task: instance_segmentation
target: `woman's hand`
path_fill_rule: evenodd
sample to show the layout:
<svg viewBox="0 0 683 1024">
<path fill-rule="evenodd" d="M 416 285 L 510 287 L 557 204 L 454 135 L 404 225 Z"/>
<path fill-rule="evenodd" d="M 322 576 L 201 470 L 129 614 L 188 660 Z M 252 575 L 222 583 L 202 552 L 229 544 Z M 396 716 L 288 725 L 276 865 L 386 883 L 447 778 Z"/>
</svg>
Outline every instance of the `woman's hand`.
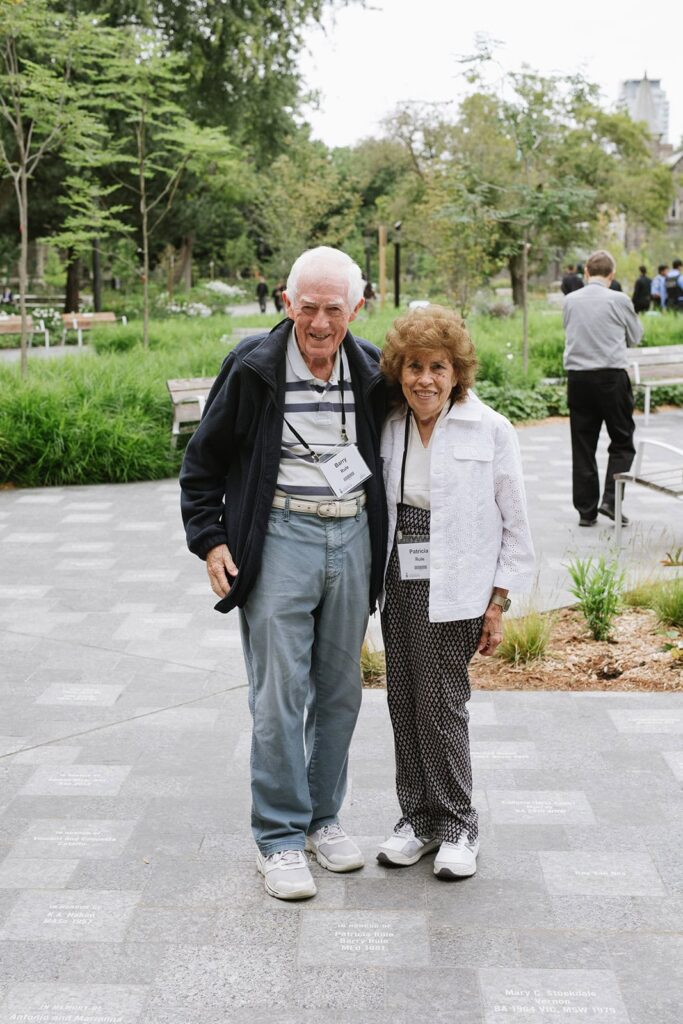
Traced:
<svg viewBox="0 0 683 1024">
<path fill-rule="evenodd" d="M 227 596 L 230 590 L 230 576 L 236 576 L 238 571 L 227 545 L 221 544 L 211 549 L 206 556 L 206 566 L 212 590 L 220 599 Z"/>
<path fill-rule="evenodd" d="M 496 604 L 490 603 L 485 612 L 481 635 L 477 652 L 484 656 L 492 655 L 495 651 L 502 639 L 502 608 Z"/>
</svg>

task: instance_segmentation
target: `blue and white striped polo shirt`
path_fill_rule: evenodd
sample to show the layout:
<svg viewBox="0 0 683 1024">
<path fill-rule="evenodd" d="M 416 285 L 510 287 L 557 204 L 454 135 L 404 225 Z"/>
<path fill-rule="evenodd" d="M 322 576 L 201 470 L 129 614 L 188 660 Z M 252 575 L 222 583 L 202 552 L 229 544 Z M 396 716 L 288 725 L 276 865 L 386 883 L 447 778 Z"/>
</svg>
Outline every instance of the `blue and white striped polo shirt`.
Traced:
<svg viewBox="0 0 683 1024">
<path fill-rule="evenodd" d="M 341 409 L 339 379 L 339 359 L 343 357 L 344 402 L 347 435 L 350 442 L 356 443 L 355 401 L 350 379 L 350 368 L 341 347 L 337 351 L 334 367 L 329 381 L 322 381 L 313 377 L 298 347 L 293 329 L 289 337 L 286 355 L 285 418 L 307 442 L 316 454 L 322 454 L 341 446 Z M 307 450 L 284 422 L 276 493 L 312 500 L 335 498 L 334 493 L 320 469 Z M 344 500 L 363 494 L 363 489 L 359 488 L 344 496 Z"/>
</svg>

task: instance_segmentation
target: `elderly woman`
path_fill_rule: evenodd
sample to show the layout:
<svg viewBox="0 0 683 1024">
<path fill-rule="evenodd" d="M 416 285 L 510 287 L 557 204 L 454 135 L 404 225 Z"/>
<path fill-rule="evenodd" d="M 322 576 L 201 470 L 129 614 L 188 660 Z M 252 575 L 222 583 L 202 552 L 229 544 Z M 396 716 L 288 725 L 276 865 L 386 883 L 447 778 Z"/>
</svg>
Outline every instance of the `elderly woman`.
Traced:
<svg viewBox="0 0 683 1024">
<path fill-rule="evenodd" d="M 469 663 L 475 652 L 491 656 L 502 639 L 502 614 L 509 606 L 508 591 L 530 589 L 534 565 L 517 438 L 511 423 L 479 400 L 471 391 L 476 367 L 475 351 L 462 319 L 449 309 L 432 305 L 414 310 L 394 322 L 383 351 L 382 368 L 398 404 L 385 423 L 381 447 L 389 516 L 389 544 L 382 609 L 382 626 L 386 650 L 388 700 L 395 741 L 397 792 L 402 814 L 392 834 L 379 848 L 377 858 L 382 864 L 408 866 L 438 847 L 433 873 L 443 880 L 474 875 L 479 846 L 477 812 L 471 803 L 472 779 L 468 732 Z"/>
</svg>

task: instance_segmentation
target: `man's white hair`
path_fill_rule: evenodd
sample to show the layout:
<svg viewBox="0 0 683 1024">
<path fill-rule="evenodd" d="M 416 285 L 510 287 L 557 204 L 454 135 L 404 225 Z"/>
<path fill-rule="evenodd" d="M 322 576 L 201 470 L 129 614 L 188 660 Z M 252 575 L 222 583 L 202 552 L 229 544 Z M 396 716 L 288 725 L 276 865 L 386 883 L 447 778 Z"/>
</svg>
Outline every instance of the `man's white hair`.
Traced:
<svg viewBox="0 0 683 1024">
<path fill-rule="evenodd" d="M 326 246 L 319 246 L 303 252 L 293 264 L 287 280 L 286 293 L 290 303 L 294 304 L 298 296 L 299 281 L 303 278 L 309 280 L 317 276 L 324 276 L 328 273 L 345 278 L 347 282 L 347 298 L 350 309 L 354 309 L 363 296 L 363 277 L 359 266 L 343 251 Z"/>
</svg>

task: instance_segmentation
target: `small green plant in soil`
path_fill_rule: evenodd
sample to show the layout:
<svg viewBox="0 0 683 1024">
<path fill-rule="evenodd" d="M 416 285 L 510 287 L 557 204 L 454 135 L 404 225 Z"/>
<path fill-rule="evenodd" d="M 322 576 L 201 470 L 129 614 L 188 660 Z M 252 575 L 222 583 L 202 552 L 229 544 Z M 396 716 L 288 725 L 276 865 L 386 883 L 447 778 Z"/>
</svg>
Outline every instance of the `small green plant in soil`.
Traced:
<svg viewBox="0 0 683 1024">
<path fill-rule="evenodd" d="M 505 620 L 503 639 L 497 649 L 496 654 L 504 660 L 515 665 L 528 663 L 544 656 L 546 652 L 553 624 L 553 617 L 536 611 L 532 611 L 520 618 Z"/>
<path fill-rule="evenodd" d="M 596 562 L 593 558 L 572 560 L 567 566 L 573 585 L 569 590 L 577 599 L 579 608 L 583 615 L 593 638 L 600 641 L 609 639 L 618 609 L 623 588 L 624 573 L 619 571 L 616 561 L 608 562 L 602 555 Z"/>
</svg>

